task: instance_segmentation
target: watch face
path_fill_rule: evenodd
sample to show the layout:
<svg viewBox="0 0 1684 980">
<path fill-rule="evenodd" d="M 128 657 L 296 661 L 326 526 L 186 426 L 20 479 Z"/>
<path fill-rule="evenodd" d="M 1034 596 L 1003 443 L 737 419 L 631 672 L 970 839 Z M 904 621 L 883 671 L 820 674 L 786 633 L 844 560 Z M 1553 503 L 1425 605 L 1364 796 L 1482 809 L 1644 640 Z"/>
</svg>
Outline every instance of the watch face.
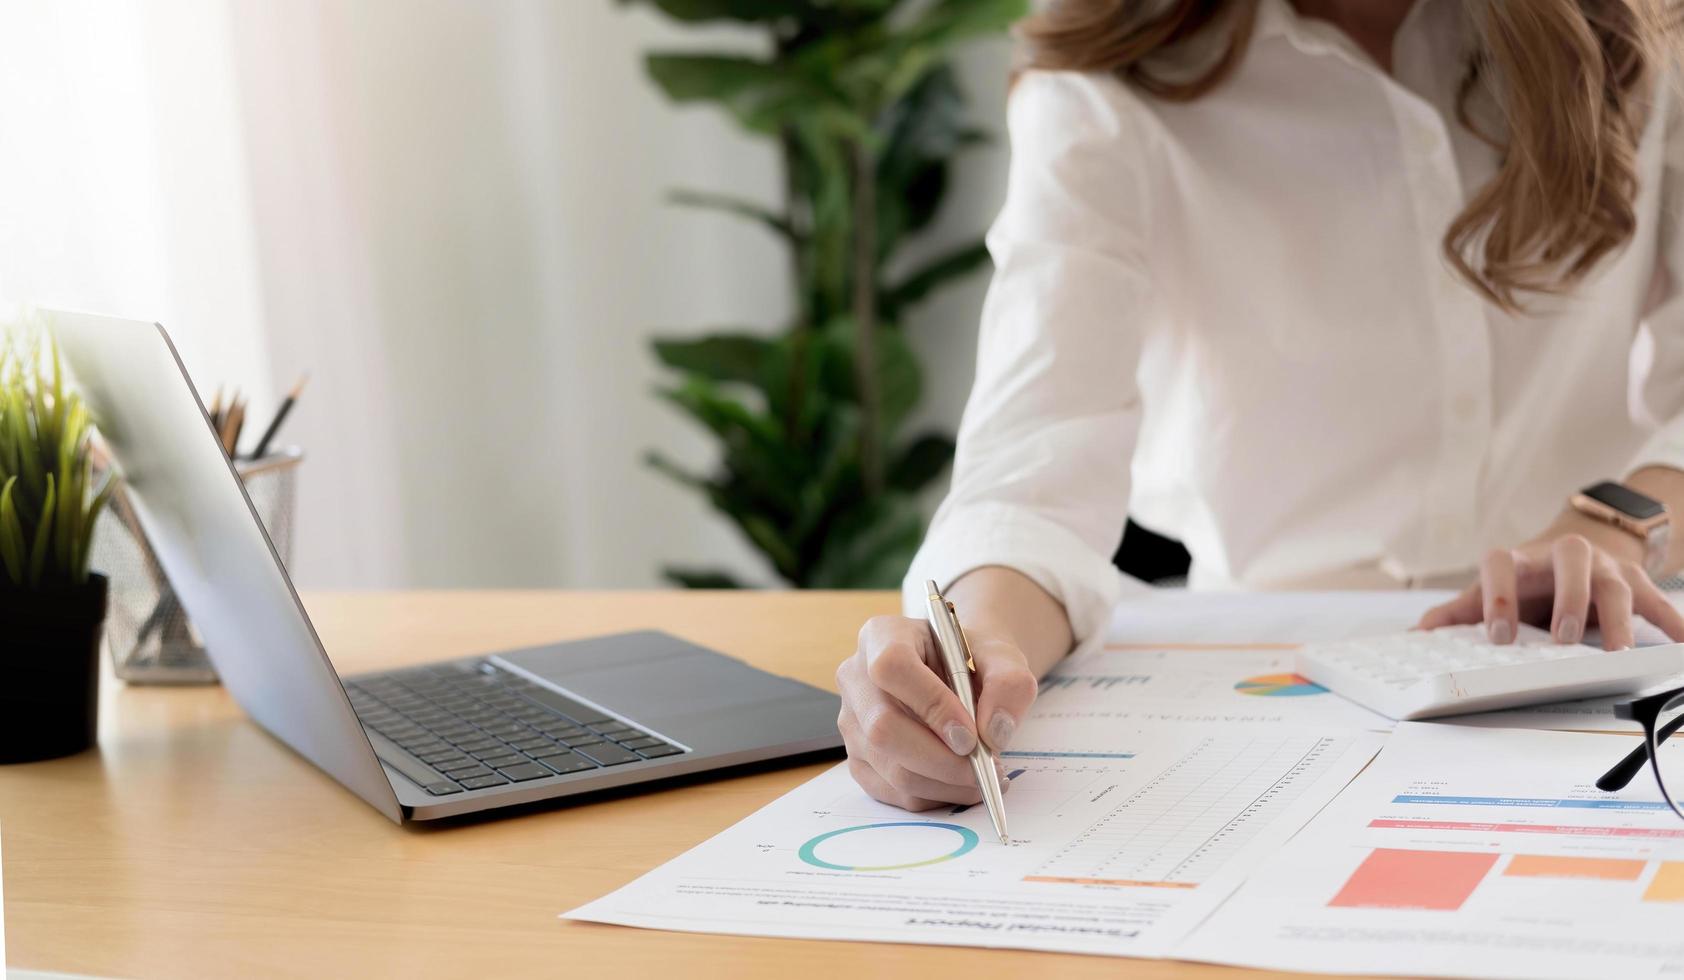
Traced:
<svg viewBox="0 0 1684 980">
<path fill-rule="evenodd" d="M 1664 506 L 1658 501 L 1613 482 L 1603 482 L 1582 490 L 1583 495 L 1605 504 L 1622 513 L 1638 520 L 1644 520 L 1661 515 L 1664 511 Z"/>
</svg>

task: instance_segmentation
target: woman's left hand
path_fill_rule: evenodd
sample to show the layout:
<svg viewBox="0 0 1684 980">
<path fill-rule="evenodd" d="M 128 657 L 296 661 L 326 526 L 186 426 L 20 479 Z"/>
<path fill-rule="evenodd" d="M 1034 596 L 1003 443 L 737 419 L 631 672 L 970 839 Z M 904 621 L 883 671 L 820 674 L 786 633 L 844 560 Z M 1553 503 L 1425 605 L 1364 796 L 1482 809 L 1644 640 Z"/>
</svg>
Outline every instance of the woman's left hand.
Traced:
<svg viewBox="0 0 1684 980">
<path fill-rule="evenodd" d="M 1641 615 L 1676 641 L 1684 642 L 1684 616 L 1650 579 L 1642 566 L 1643 546 L 1633 535 L 1570 512 L 1544 535 L 1514 550 L 1494 550 L 1485 557 L 1480 570 L 1480 581 L 1449 602 L 1427 611 L 1416 628 L 1426 629 L 1484 622 L 1494 644 L 1513 642 L 1519 621 L 1548 627 L 1556 643 L 1580 643 L 1588 625 L 1600 624 L 1604 648 L 1612 651 L 1634 645 L 1633 614 Z"/>
</svg>

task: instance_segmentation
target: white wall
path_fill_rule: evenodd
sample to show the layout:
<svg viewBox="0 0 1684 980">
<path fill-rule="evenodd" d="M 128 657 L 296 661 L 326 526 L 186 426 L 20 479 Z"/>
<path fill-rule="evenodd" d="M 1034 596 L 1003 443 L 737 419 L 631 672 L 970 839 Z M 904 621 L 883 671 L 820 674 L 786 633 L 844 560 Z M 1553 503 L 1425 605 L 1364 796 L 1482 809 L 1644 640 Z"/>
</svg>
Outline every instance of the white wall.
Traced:
<svg viewBox="0 0 1684 980">
<path fill-rule="evenodd" d="M 241 379 L 266 401 L 265 356 L 242 152 L 237 134 L 233 55 L 225 40 L 229 14 L 224 0 L 173 0 L 154 4 L 97 0 L 0 0 L 0 34 L 9 50 L 0 60 L 0 305 L 58 306 L 127 313 L 168 322 L 196 361 L 216 365 L 221 376 Z"/>
<path fill-rule="evenodd" d="M 738 135 L 716 112 L 669 107 L 641 75 L 640 54 L 657 45 L 753 45 L 747 32 L 679 30 L 645 11 L 599 0 L 288 0 L 182 0 L 89 4 L 119 16 L 74 16 L 69 5 L 0 0 L 0 34 L 22 24 L 62 51 L 97 33 L 104 80 L 95 90 L 43 99 L 16 90 L 53 59 L 0 60 L 0 133 L 45 130 L 75 177 L 1 167 L 0 297 L 69 304 L 162 318 L 190 336 L 190 363 L 202 379 L 260 378 L 264 393 L 282 389 L 305 368 L 313 377 L 289 433 L 308 448 L 297 572 L 307 586 L 649 586 L 663 561 L 730 565 L 770 581 L 751 551 L 697 499 L 644 468 L 640 456 L 653 445 L 699 467 L 711 460 L 709 442 L 654 397 L 649 337 L 733 325 L 773 328 L 787 315 L 784 255 L 767 235 L 730 219 L 663 206 L 663 191 L 681 184 L 774 200 L 779 171 L 769 147 Z M 931 303 L 909 329 L 926 354 L 942 348 L 958 367 L 931 375 L 923 420 L 952 426 L 969 383 L 981 280 Z M 967 163 L 933 247 L 979 233 L 998 205 L 1003 147 Z M 974 54 L 965 63 L 980 118 L 998 129 L 1004 97 L 1005 46 Z M 100 190 L 65 220 L 42 199 L 76 200 L 87 183 Z M 92 119 L 66 125 L 54 105 Z M 136 164 L 112 165 L 117 144 Z M 140 213 L 113 225 L 105 214 Z"/>
</svg>

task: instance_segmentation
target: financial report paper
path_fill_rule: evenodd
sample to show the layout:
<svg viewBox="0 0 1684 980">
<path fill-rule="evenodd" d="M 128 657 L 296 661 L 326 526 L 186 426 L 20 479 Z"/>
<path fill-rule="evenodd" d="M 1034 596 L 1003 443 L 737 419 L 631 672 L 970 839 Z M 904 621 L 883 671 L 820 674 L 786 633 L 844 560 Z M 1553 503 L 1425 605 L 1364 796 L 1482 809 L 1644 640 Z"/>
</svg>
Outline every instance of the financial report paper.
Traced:
<svg viewBox="0 0 1684 980">
<path fill-rule="evenodd" d="M 705 843 L 601 900 L 568 913 L 568 918 L 633 926 L 750 935 L 1005 947 L 1142 956 L 1162 955 L 1238 886 L 1247 870 L 1278 848 L 1374 756 L 1382 736 L 1363 732 L 1325 733 L 1288 727 L 1237 733 L 1188 725 L 1126 729 L 1087 722 L 1026 722 L 1018 746 L 1004 756 L 1010 786 L 1005 796 L 1013 842 L 1000 844 L 982 807 L 954 807 L 915 814 L 878 804 L 860 790 L 842 765 L 830 770 Z"/>
<path fill-rule="evenodd" d="M 1191 717 L 1297 721 L 1389 729 L 1394 722 L 1335 695 L 1264 701 L 1224 692 L 1222 679 L 1233 676 L 1291 676 L 1298 644 L 1400 632 L 1410 628 L 1426 610 L 1455 595 L 1444 591 L 1297 593 L 1200 593 L 1163 589 L 1121 602 L 1114 610 L 1102 650 L 1068 659 L 1058 673 L 1116 676 L 1129 673 L 1153 678 L 1093 693 L 1092 702 L 1109 701 L 1108 710 L 1145 720 Z M 1506 727 L 1582 731 L 1632 731 L 1632 725 L 1614 718 L 1613 704 L 1639 695 L 1635 694 L 1538 705 L 1443 719 L 1450 723 L 1481 727 Z M 1653 625 L 1640 621 L 1635 625 L 1640 646 L 1672 642 Z M 1327 692 L 1301 679 L 1301 692 Z M 1601 638 L 1593 628 L 1585 642 L 1596 646 Z M 1140 666 L 1155 657 L 1160 665 Z"/>
<path fill-rule="evenodd" d="M 1602 793 L 1592 782 L 1639 741 L 1619 735 L 1480 729 L 1405 723 L 1395 729 L 1379 759 L 1286 846 L 1273 855 L 1223 907 L 1175 950 L 1178 957 L 1274 969 L 1350 973 L 1517 978 L 1656 977 L 1684 975 L 1684 823 L 1666 805 L 1648 771 L 1617 795 Z M 1664 750 L 1684 754 L 1684 742 Z"/>
<path fill-rule="evenodd" d="M 1283 724 L 1389 731 L 1396 723 L 1294 673 L 1296 645 L 1278 644 L 1110 644 L 1101 650 L 1068 658 L 1043 680 L 1030 717 L 1149 724 L 1171 722 L 1264 727 Z M 1443 723 L 1477 727 L 1522 728 L 1573 731 L 1636 732 L 1635 724 L 1615 718 L 1614 705 L 1641 693 L 1546 704 L 1439 719 Z M 1676 683 L 1649 689 L 1664 690 Z"/>
<path fill-rule="evenodd" d="M 1396 723 L 1294 673 L 1295 648 L 1282 644 L 1254 647 L 1224 644 L 1113 645 L 1096 652 L 1069 657 L 1043 679 L 1029 717 L 1052 723 L 1082 723 L 1098 725 L 1153 725 L 1179 723 L 1255 729 L 1284 725 L 1303 725 L 1328 730 L 1388 730 Z"/>
</svg>

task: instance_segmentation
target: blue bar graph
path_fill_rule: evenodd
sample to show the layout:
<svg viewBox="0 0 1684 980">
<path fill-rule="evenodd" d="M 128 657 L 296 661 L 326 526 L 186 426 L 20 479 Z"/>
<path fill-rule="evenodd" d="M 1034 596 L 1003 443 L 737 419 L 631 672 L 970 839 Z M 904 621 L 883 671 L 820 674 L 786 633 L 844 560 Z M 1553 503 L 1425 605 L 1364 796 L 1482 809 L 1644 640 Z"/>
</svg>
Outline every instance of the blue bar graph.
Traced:
<svg viewBox="0 0 1684 980">
<path fill-rule="evenodd" d="M 1019 751 L 1013 749 L 1007 753 L 1000 753 L 1000 758 L 1009 759 L 1130 759 L 1135 758 L 1135 754 L 1131 753 L 1034 753 L 1034 751 Z"/>
<path fill-rule="evenodd" d="M 1638 801 L 1614 799 L 1558 799 L 1460 796 L 1410 795 L 1396 795 L 1391 802 L 1403 804 L 1419 804 L 1493 806 L 1525 808 L 1552 808 L 1650 811 L 1671 809 L 1666 802 L 1655 801 Z"/>
<path fill-rule="evenodd" d="M 1056 674 L 1044 678 L 1040 684 L 1040 689 L 1043 694 L 1054 690 L 1081 687 L 1091 690 L 1107 691 L 1120 686 L 1139 686 L 1151 682 L 1151 675 L 1130 674 L 1126 675 L 1102 675 Z"/>
</svg>

